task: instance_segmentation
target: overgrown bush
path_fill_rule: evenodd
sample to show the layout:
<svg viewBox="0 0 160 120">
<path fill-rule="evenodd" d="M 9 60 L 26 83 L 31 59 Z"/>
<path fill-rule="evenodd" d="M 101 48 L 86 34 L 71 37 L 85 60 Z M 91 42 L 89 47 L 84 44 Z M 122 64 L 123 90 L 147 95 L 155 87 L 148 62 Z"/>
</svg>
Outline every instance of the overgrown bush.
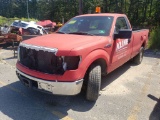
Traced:
<svg viewBox="0 0 160 120">
<path fill-rule="evenodd" d="M 10 25 L 13 21 L 17 20 L 28 21 L 28 19 L 26 18 L 18 18 L 16 17 L 12 18 L 8 18 L 0 16 L 0 25 L 4 26 L 5 24 Z M 29 21 L 38 21 L 38 20 L 31 18 L 30 17 Z"/>
<path fill-rule="evenodd" d="M 149 41 L 148 44 L 149 48 L 156 50 L 158 50 L 156 49 L 160 50 L 160 26 L 153 28 L 152 32 L 151 30 Z"/>
</svg>

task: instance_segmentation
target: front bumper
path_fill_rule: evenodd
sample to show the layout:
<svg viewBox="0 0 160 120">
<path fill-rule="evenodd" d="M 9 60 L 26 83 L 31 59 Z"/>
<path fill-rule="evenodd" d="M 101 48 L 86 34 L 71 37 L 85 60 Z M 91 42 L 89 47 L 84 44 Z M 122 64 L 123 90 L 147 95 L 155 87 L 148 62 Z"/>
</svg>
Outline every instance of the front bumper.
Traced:
<svg viewBox="0 0 160 120">
<path fill-rule="evenodd" d="M 34 77 L 28 75 L 22 72 L 17 69 L 16 72 L 18 77 L 23 84 L 28 87 L 39 90 L 45 92 L 47 92 L 58 95 L 75 95 L 79 93 L 80 93 L 82 87 L 83 81 L 83 79 L 72 82 L 59 82 L 56 80 L 52 81 L 48 81 L 43 79 L 41 79 Z"/>
</svg>

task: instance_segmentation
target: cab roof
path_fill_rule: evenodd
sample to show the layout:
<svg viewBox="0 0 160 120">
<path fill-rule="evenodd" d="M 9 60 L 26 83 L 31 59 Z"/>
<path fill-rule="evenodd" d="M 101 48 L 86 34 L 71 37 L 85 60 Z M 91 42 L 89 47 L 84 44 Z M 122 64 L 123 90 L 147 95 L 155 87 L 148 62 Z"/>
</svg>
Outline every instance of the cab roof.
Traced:
<svg viewBox="0 0 160 120">
<path fill-rule="evenodd" d="M 11 24 L 11 26 L 19 28 L 22 27 L 20 28 L 26 29 L 30 27 L 38 29 L 38 28 L 42 28 L 42 26 L 38 25 L 34 22 L 33 21 L 29 22 L 22 21 L 16 20 Z"/>
<path fill-rule="evenodd" d="M 85 14 L 77 16 L 75 17 L 88 16 L 111 16 L 115 17 L 126 16 L 125 14 L 111 13 L 97 13 L 93 14 Z"/>
</svg>

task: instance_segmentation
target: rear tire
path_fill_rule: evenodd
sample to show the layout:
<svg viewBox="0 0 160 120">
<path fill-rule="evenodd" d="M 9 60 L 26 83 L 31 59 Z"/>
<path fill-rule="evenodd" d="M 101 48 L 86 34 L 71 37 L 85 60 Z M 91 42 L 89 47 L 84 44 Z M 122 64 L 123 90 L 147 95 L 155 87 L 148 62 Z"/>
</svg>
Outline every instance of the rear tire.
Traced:
<svg viewBox="0 0 160 120">
<path fill-rule="evenodd" d="M 144 49 L 145 48 L 141 47 L 140 52 L 133 58 L 133 62 L 138 65 L 142 62 L 143 59 Z"/>
<path fill-rule="evenodd" d="M 93 64 L 90 69 L 89 71 L 88 80 L 87 88 L 86 95 L 86 99 L 90 101 L 96 101 L 98 99 L 99 95 L 100 88 L 101 84 L 101 69 L 100 65 L 95 65 Z"/>
</svg>

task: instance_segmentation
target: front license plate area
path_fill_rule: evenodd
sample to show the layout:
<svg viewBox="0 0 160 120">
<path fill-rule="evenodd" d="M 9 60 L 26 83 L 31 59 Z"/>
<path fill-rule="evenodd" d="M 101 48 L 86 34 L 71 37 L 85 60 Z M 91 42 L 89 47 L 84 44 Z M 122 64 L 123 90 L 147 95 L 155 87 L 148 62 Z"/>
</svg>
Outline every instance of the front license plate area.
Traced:
<svg viewBox="0 0 160 120">
<path fill-rule="evenodd" d="M 48 84 L 44 83 L 38 82 L 38 88 L 44 90 L 51 92 L 52 92 L 52 86 Z"/>
</svg>

